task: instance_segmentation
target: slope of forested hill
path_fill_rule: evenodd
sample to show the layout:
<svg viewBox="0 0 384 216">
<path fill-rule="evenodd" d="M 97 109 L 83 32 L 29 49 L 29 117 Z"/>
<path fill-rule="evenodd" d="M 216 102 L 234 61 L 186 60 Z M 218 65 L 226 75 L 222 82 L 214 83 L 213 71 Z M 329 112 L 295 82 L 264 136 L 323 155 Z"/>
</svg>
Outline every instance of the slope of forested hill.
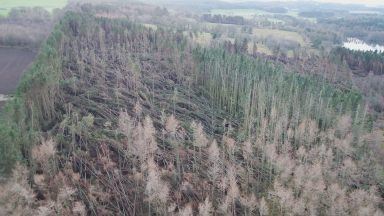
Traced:
<svg viewBox="0 0 384 216">
<path fill-rule="evenodd" d="M 202 48 L 187 39 L 183 33 L 172 29 L 148 28 L 123 19 L 97 18 L 85 12 L 69 12 L 59 23 L 43 47 L 36 61 L 22 81 L 14 100 L 10 101 L 0 124 L 0 162 L 4 172 L 12 173 L 8 182 L 0 188 L 0 212 L 17 215 L 245 215 L 382 215 L 383 171 L 367 144 L 369 140 L 370 118 L 366 111 L 359 92 L 352 90 L 340 90 L 321 78 L 288 73 L 277 65 L 241 54 L 234 54 L 219 48 Z"/>
</svg>

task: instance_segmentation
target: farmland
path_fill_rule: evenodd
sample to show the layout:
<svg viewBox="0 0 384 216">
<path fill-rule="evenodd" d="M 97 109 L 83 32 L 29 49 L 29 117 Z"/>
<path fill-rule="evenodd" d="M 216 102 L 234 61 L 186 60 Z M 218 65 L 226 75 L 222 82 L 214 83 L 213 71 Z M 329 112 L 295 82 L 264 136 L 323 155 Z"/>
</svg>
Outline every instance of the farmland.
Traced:
<svg viewBox="0 0 384 216">
<path fill-rule="evenodd" d="M 0 48 L 0 78 L 1 76 L 0 83 L 0 95 L 3 94 L 5 95 L 10 94 L 15 90 L 24 71 L 30 64 L 34 59 L 35 53 L 28 50 L 12 48 Z"/>
<path fill-rule="evenodd" d="M 31 63 L 34 59 L 36 54 L 31 51 L 23 49 L 11 48 L 0 48 L 0 78 L 1 76 L 0 83 L 0 110 L 8 99 L 8 95 L 13 93 L 16 89 L 18 85 L 20 79 L 26 69 Z"/>
</svg>

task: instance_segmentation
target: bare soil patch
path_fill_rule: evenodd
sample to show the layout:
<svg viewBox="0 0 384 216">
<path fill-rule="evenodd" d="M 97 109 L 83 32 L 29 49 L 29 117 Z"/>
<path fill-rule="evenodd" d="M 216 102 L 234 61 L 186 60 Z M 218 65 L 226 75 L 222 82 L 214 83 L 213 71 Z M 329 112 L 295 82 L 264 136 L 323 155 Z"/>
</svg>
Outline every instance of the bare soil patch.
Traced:
<svg viewBox="0 0 384 216">
<path fill-rule="evenodd" d="M 0 48 L 0 94 L 6 95 L 10 94 L 15 91 L 22 76 L 24 72 L 34 59 L 36 55 L 36 53 L 32 51 L 24 49 L 12 48 Z"/>
</svg>

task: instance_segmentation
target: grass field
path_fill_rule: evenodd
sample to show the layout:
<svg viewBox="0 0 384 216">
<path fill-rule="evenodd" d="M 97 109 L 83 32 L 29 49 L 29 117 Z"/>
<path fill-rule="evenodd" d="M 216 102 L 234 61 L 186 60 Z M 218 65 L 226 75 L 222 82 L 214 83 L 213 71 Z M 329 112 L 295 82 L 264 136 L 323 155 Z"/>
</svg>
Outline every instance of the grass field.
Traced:
<svg viewBox="0 0 384 216">
<path fill-rule="evenodd" d="M 53 10 L 57 8 L 61 8 L 65 6 L 66 5 L 68 0 L 0 0 L 0 15 L 5 16 L 7 15 L 12 8 L 23 7 L 42 7 L 51 12 Z"/>
</svg>

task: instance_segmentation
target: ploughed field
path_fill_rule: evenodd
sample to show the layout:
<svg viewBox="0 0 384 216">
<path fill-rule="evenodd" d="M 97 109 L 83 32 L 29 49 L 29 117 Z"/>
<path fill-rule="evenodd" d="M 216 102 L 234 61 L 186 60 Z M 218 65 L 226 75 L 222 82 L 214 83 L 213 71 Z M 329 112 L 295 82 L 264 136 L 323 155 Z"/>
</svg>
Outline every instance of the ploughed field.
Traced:
<svg viewBox="0 0 384 216">
<path fill-rule="evenodd" d="M 0 48 L 0 107 L 3 106 L 6 99 L 6 95 L 13 93 L 16 89 L 22 75 L 25 70 L 31 63 L 34 60 L 36 53 L 29 50 L 24 49 L 12 48 Z"/>
</svg>

